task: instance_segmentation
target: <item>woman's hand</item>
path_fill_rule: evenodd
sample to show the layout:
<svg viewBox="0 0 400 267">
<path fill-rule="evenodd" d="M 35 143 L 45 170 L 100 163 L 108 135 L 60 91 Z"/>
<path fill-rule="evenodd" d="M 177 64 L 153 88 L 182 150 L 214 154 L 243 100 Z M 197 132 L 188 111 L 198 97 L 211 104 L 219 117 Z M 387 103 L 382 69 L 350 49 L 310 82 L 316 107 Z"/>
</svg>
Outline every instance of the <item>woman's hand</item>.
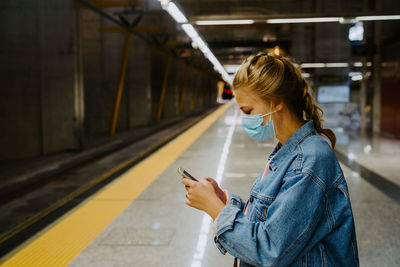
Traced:
<svg viewBox="0 0 400 267">
<path fill-rule="evenodd" d="M 185 186 L 187 191 L 186 198 L 187 198 L 186 203 L 187 205 L 195 208 L 204 211 L 211 216 L 213 220 L 217 217 L 219 213 L 225 205 L 216 193 L 212 182 L 206 180 L 212 178 L 207 178 L 199 180 L 198 182 L 183 178 L 182 182 Z"/>
<path fill-rule="evenodd" d="M 224 204 L 225 204 L 227 200 L 226 197 L 226 196 L 223 190 L 219 187 L 217 182 L 213 179 L 208 177 L 209 178 L 205 178 L 205 180 L 206 180 L 212 184 L 214 188 L 216 194 L 221 200 Z"/>
</svg>

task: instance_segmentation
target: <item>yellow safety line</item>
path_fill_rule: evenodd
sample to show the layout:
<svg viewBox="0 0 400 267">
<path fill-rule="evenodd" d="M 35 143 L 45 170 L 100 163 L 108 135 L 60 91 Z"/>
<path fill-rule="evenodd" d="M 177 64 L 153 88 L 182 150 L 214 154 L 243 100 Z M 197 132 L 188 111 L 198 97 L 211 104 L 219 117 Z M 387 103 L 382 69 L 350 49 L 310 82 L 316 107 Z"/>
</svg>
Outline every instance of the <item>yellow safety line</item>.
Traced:
<svg viewBox="0 0 400 267">
<path fill-rule="evenodd" d="M 0 266 L 66 266 L 96 238 L 121 212 L 127 208 L 138 195 L 142 192 L 171 164 L 215 122 L 233 104 L 230 102 L 222 106 L 188 130 L 144 160 L 130 169 L 113 182 L 96 194 L 86 202 L 79 206 L 30 243 L 18 251 Z"/>
<path fill-rule="evenodd" d="M 50 205 L 50 206 L 29 218 L 25 221 L 11 229 L 10 231 L 6 232 L 0 236 L 0 243 L 4 242 L 10 238 L 46 216 L 50 213 L 64 205 L 70 201 L 106 179 L 117 172 L 125 168 L 129 165 L 135 162 L 144 156 L 148 155 L 151 151 L 155 151 L 155 150 L 175 137 L 175 133 L 162 139 L 158 142 L 150 146 L 139 153 L 134 157 L 123 162 L 119 165 L 110 170 L 74 191 L 58 201 Z M 181 128 L 181 130 L 186 130 L 198 122 L 195 122 Z"/>
</svg>

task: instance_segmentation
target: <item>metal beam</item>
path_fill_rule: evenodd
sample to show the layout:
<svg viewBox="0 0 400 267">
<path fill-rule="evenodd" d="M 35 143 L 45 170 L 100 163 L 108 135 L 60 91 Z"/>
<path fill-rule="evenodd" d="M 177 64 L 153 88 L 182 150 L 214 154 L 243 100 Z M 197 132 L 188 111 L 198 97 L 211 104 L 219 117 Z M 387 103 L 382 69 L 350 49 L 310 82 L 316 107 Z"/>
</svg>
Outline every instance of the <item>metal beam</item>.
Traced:
<svg viewBox="0 0 400 267">
<path fill-rule="evenodd" d="M 89 3 L 94 6 L 100 8 L 109 8 L 122 7 L 135 6 L 139 6 L 141 5 L 141 1 L 137 0 L 112 0 L 114 1 L 106 0 L 88 0 Z M 77 8 L 91 8 L 81 3 L 77 3 Z"/>
<path fill-rule="evenodd" d="M 167 28 L 166 27 L 154 26 L 137 26 L 130 28 L 135 32 L 147 32 L 145 33 L 152 32 L 162 32 L 167 30 Z M 107 27 L 100 27 L 99 30 L 101 32 L 130 32 L 125 28 L 117 26 L 109 26 Z"/>
<path fill-rule="evenodd" d="M 86 0 L 75 0 L 75 2 L 80 4 L 90 9 L 119 26 L 134 34 L 134 35 L 143 40 L 151 46 L 155 48 L 162 53 L 172 57 L 195 69 L 200 71 L 204 71 L 205 70 L 200 67 L 195 65 L 190 65 L 187 61 L 186 59 L 182 58 L 171 52 L 170 48 L 164 46 L 160 44 L 155 43 L 150 40 L 145 36 L 139 33 L 134 31 L 133 29 L 111 15 L 101 9 L 101 8 L 97 7 L 91 3 Z M 221 77 L 217 72 L 213 71 L 213 73 L 217 79 L 221 79 Z"/>
<path fill-rule="evenodd" d="M 241 48 L 245 47 L 258 48 L 273 48 L 276 46 L 278 46 L 284 49 L 289 49 L 291 45 L 291 41 L 287 40 L 283 40 L 281 41 L 276 41 L 272 42 L 272 41 L 267 42 L 259 41 L 235 41 L 215 42 L 209 42 L 208 44 L 210 48 L 210 49 L 229 48 L 241 47 Z"/>
<path fill-rule="evenodd" d="M 113 114 L 110 132 L 110 136 L 113 136 L 115 133 L 118 117 L 120 105 L 123 89 L 124 84 L 127 65 L 131 41 L 131 35 L 130 33 L 126 33 L 123 53 L 121 65 L 120 76 L 118 85 L 116 98 L 115 101 Z"/>
<path fill-rule="evenodd" d="M 160 121 L 162 116 L 163 107 L 165 98 L 166 89 L 168 81 L 168 77 L 170 66 L 171 61 L 171 57 L 169 56 L 167 56 L 167 60 L 166 62 L 164 76 L 163 80 L 161 93 L 158 107 L 157 116 L 157 121 Z"/>
<path fill-rule="evenodd" d="M 256 40 L 257 41 L 228 41 L 212 42 L 208 42 L 208 44 L 209 48 L 222 49 L 239 47 L 242 48 L 274 48 L 275 46 L 284 47 L 290 47 L 291 45 L 291 41 L 287 40 L 276 41 L 272 42 L 271 41 L 267 42 L 260 41 Z M 177 47 L 184 49 L 188 49 L 192 47 L 191 43 L 189 42 L 176 42 Z"/>
</svg>

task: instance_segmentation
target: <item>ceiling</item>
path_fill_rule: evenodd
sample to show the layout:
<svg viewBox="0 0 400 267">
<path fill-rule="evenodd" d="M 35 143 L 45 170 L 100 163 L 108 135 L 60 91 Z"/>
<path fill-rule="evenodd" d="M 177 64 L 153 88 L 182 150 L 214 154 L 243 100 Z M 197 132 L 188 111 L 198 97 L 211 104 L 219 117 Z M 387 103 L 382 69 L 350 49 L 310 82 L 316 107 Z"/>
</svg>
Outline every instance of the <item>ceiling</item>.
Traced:
<svg viewBox="0 0 400 267">
<path fill-rule="evenodd" d="M 366 0 L 178 0 L 176 2 L 180 5 L 191 23 L 195 23 L 198 20 L 239 19 L 253 19 L 257 23 L 248 25 L 199 25 L 195 26 L 222 64 L 238 64 L 248 55 L 258 51 L 279 46 L 283 53 L 302 59 L 309 56 L 300 53 L 316 54 L 305 49 L 293 49 L 293 46 L 299 43 L 309 46 L 309 50 L 319 48 L 314 44 L 320 36 L 329 37 L 333 43 L 347 42 L 346 37 L 342 40 L 346 34 L 333 34 L 330 38 L 329 31 L 337 32 L 334 27 L 340 28 L 340 32 L 349 28 L 338 23 L 324 23 L 331 26 L 325 27 L 328 33 L 318 34 L 315 24 L 306 23 L 300 24 L 266 24 L 264 19 L 282 17 L 295 17 L 348 16 L 376 13 L 377 3 L 381 4 L 380 12 L 385 12 L 385 2 L 400 2 L 396 0 L 384 0 L 380 1 Z M 394 10 L 386 10 L 391 13 Z M 307 38 L 312 40 L 301 40 Z M 312 62 L 313 57 L 309 57 Z"/>
</svg>

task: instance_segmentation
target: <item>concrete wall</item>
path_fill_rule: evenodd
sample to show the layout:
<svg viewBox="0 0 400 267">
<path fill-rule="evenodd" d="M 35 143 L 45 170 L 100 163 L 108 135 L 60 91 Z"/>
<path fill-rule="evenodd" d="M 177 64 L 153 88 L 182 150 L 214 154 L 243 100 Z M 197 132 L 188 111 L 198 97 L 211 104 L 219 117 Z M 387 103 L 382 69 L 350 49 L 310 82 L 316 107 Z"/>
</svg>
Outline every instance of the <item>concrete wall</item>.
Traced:
<svg viewBox="0 0 400 267">
<path fill-rule="evenodd" d="M 0 34 L 3 38 L 0 44 L 0 74 L 3 82 L 0 91 L 0 160 L 34 157 L 81 149 L 99 138 L 107 138 L 109 135 L 120 73 L 125 37 L 125 32 L 102 32 L 100 27 L 116 26 L 89 9 L 76 9 L 72 1 L 55 0 L 50 2 L 42 0 L 34 1 L 6 1 L 0 1 Z M 127 68 L 116 131 L 117 133 L 156 123 L 156 116 L 165 68 L 166 57 L 140 38 L 132 35 Z M 162 118 L 167 119 L 178 116 L 178 108 L 185 69 L 189 67 L 183 115 L 187 115 L 194 111 L 190 107 L 195 86 L 197 82 L 197 72 L 180 61 L 172 58 L 169 72 Z M 173 41 L 188 41 L 175 21 L 161 9 L 157 0 L 143 1 L 142 10 L 146 13 L 139 25 L 166 27 L 156 35 L 161 40 L 167 36 Z M 201 109 L 215 102 L 216 98 L 212 99 L 209 90 L 215 90 L 217 85 L 206 80 L 203 74 L 197 101 L 196 110 Z M 126 18 L 131 22 L 137 15 L 127 13 Z M 203 104 L 200 99 L 204 90 L 208 93 Z M 109 14 L 121 11 L 120 9 L 106 9 Z"/>
<path fill-rule="evenodd" d="M 69 1 L 58 0 L 49 2 L 43 0 L 39 1 L 0 1 L 0 16 L 2 20 L 0 24 L 0 34 L 3 40 L 0 44 L 0 73 L 3 87 L 0 91 L 0 122 L 2 126 L 0 133 L 0 159 L 9 159 L 55 153 L 61 150 L 76 149 L 79 145 L 79 131 L 76 127 L 76 116 L 75 103 L 77 96 L 74 90 L 75 83 L 74 23 L 73 4 Z"/>
</svg>

